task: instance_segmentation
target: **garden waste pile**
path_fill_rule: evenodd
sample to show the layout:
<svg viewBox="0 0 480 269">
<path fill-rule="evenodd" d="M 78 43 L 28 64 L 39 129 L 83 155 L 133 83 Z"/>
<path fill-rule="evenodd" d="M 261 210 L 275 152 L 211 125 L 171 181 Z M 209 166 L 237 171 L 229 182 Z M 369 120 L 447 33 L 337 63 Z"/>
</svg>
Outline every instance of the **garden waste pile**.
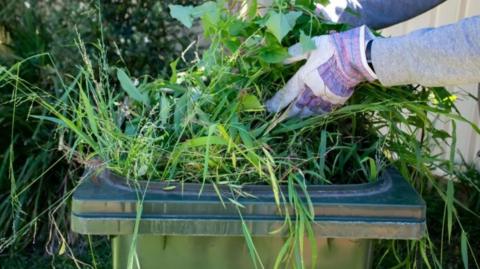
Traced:
<svg viewBox="0 0 480 269">
<path fill-rule="evenodd" d="M 348 25 L 326 23 L 314 13 L 311 5 L 293 5 L 284 3 L 272 6 L 264 16 L 259 16 L 254 5 L 240 16 L 220 1 L 205 3 L 197 7 L 170 5 L 171 15 L 189 27 L 199 19 L 209 46 L 190 61 L 179 55 L 178 59 L 170 64 L 171 72 L 170 78 L 130 77 L 125 70 L 109 66 L 100 45 L 97 59 L 88 58 L 84 44 L 78 41 L 85 63 L 76 79 L 66 90 L 64 100 L 53 100 L 43 96 L 38 99 L 53 115 L 36 117 L 42 120 L 49 120 L 58 124 L 60 148 L 87 165 L 97 163 L 131 179 L 166 180 L 235 185 L 250 183 L 266 183 L 275 188 L 293 179 L 310 184 L 355 183 L 375 180 L 384 167 L 394 163 L 407 178 L 427 173 L 433 168 L 448 169 L 443 161 L 430 151 L 430 145 L 445 143 L 452 135 L 436 128 L 430 113 L 444 116 L 447 120 L 453 118 L 462 119 L 454 108 L 452 95 L 443 88 L 425 88 L 418 86 L 384 87 L 376 83 L 365 83 L 358 86 L 348 104 L 330 113 L 301 120 L 295 118 L 284 120 L 282 113 L 270 114 L 264 108 L 265 101 L 281 88 L 302 63 L 287 65 L 281 64 L 288 56 L 287 46 L 300 42 L 305 51 L 316 48 L 310 37 L 348 29 Z M 195 49 L 194 43 L 185 50 Z M 177 69 L 180 64 L 187 67 Z"/>
<path fill-rule="evenodd" d="M 418 189 L 423 189 L 427 183 L 437 187 L 442 198 L 446 201 L 447 229 L 451 233 L 454 213 L 453 182 L 449 181 L 445 192 L 435 182 L 432 170 L 443 171 L 448 179 L 454 176 L 453 159 L 455 155 L 455 120 L 467 122 L 454 106 L 455 96 L 443 88 L 428 88 L 411 85 L 384 87 L 377 82 L 360 84 L 347 104 L 330 113 L 302 119 L 294 118 L 285 119 L 285 111 L 268 114 L 264 105 L 291 77 L 303 63 L 282 64 L 289 57 L 287 47 L 299 42 L 304 52 L 316 49 L 312 37 L 350 29 L 350 25 L 327 23 L 315 14 L 313 4 L 308 1 L 277 1 L 260 15 L 254 0 L 250 6 L 231 7 L 218 0 L 195 6 L 170 5 L 170 14 L 188 29 L 200 25 L 203 31 L 202 46 L 194 41 L 169 65 L 169 75 L 161 77 L 142 76 L 132 77 L 138 72 L 110 65 L 103 39 L 96 44 L 84 44 L 80 35 L 76 41 L 83 61 L 78 67 L 78 74 L 64 79 L 59 75 L 57 97 L 35 85 L 19 78 L 20 63 L 8 69 L 0 66 L 0 81 L 14 89 L 12 98 L 17 105 L 36 101 L 47 112 L 29 114 L 29 119 L 54 126 L 58 148 L 70 162 L 89 168 L 107 169 L 136 183 L 140 180 L 190 182 L 231 188 L 237 196 L 249 196 L 240 189 L 245 184 L 265 184 L 271 186 L 276 202 L 286 215 L 291 238 L 285 243 L 289 249 L 304 238 L 304 232 L 310 233 L 314 215 L 308 204 L 308 186 L 314 184 L 351 184 L 375 181 L 386 167 L 393 166 Z M 452 132 L 446 132 L 435 124 L 439 120 L 452 123 Z M 445 153 L 431 148 L 447 150 L 451 159 L 445 160 Z M 299 199 L 296 190 L 301 190 L 307 199 Z M 280 204 L 290 204 L 295 210 L 291 212 Z"/>
</svg>

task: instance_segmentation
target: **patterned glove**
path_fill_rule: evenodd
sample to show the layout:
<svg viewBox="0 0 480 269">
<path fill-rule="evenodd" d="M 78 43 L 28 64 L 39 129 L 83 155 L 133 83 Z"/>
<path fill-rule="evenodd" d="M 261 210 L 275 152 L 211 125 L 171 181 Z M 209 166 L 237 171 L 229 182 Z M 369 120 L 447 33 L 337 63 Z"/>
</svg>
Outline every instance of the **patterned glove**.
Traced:
<svg viewBox="0 0 480 269">
<path fill-rule="evenodd" d="M 345 103 L 352 94 L 355 86 L 364 81 L 372 81 L 376 79 L 376 75 L 371 69 L 366 61 L 365 48 L 367 42 L 375 37 L 365 26 L 362 26 L 345 32 L 321 36 L 313 38 L 317 49 L 303 54 L 301 45 L 297 44 L 289 48 L 289 53 L 292 57 L 286 60 L 286 64 L 305 59 L 308 60 L 287 83 L 283 89 L 276 93 L 274 97 L 267 101 L 266 105 L 268 112 L 278 112 L 290 104 L 287 117 L 298 116 L 302 118 L 317 114 L 324 114 Z"/>
</svg>

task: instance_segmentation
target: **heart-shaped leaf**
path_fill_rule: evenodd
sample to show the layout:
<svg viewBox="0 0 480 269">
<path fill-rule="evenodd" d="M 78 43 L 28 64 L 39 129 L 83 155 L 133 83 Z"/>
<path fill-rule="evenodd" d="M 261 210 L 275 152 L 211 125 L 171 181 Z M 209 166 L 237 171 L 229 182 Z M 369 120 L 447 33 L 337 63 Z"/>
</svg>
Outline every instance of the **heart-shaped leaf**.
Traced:
<svg viewBox="0 0 480 269">
<path fill-rule="evenodd" d="M 169 5 L 170 11 L 170 15 L 174 18 L 178 20 L 184 25 L 188 28 L 191 28 L 194 18 L 193 16 L 194 8 L 193 6 L 170 5 Z"/>
<path fill-rule="evenodd" d="M 272 11 L 270 14 L 268 19 L 266 23 L 267 29 L 277 38 L 280 43 L 284 37 L 292 30 L 295 25 L 297 19 L 302 13 L 298 11 L 291 11 L 287 13 L 279 13 Z"/>
</svg>

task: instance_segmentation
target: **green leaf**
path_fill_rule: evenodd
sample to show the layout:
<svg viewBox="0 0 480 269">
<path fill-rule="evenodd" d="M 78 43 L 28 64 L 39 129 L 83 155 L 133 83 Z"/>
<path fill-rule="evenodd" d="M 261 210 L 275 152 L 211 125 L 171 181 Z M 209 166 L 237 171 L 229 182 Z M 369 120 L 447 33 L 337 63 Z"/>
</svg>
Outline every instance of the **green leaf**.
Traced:
<svg viewBox="0 0 480 269">
<path fill-rule="evenodd" d="M 206 22 L 210 24 L 215 25 L 219 22 L 220 16 L 220 11 L 216 3 L 211 1 L 208 1 L 194 8 L 192 14 L 193 18 L 199 18 L 201 17 L 203 22 Z"/>
<path fill-rule="evenodd" d="M 131 121 L 126 122 L 125 132 L 124 130 L 125 135 L 129 136 L 133 136 L 137 134 L 137 124 L 133 123 L 132 121 Z"/>
<path fill-rule="evenodd" d="M 97 143 L 90 137 L 90 136 L 85 133 L 70 120 L 63 115 L 50 104 L 44 101 L 43 100 L 41 104 L 58 118 L 58 119 L 53 120 L 55 119 L 51 117 L 41 116 L 34 116 L 35 118 L 45 120 L 49 120 L 55 123 L 65 126 L 75 133 L 81 139 L 92 147 L 95 151 L 99 151 Z M 62 123 L 58 122 L 60 121 L 64 123 Z"/>
<path fill-rule="evenodd" d="M 292 30 L 295 25 L 297 19 L 302 13 L 298 11 L 291 11 L 285 14 L 283 13 L 279 13 L 272 11 L 266 23 L 267 29 L 274 35 L 280 43 L 284 37 Z"/>
<path fill-rule="evenodd" d="M 461 251 L 462 259 L 464 266 L 465 269 L 467 269 L 469 268 L 468 255 L 468 247 L 467 238 L 467 234 L 462 229 L 461 238 Z"/>
<path fill-rule="evenodd" d="M 311 38 L 311 37 L 306 35 L 303 31 L 300 31 L 300 45 L 301 43 L 303 53 L 309 52 L 310 51 L 316 49 L 316 47 L 315 43 Z"/>
<path fill-rule="evenodd" d="M 176 188 L 176 186 L 174 185 L 170 185 L 172 186 L 168 186 L 161 188 L 165 191 L 169 191 L 177 189 Z"/>
<path fill-rule="evenodd" d="M 306 8 L 311 8 L 312 2 L 311 0 L 296 0 L 295 3 L 297 5 L 302 6 Z M 318 3 L 318 2 L 324 5 L 328 4 L 330 2 L 327 0 L 318 0 L 320 1 L 314 1 Z"/>
<path fill-rule="evenodd" d="M 66 251 L 66 245 L 64 240 L 62 240 L 61 246 L 58 252 L 58 255 L 63 255 Z"/>
<path fill-rule="evenodd" d="M 250 0 L 248 4 L 247 17 L 248 19 L 252 19 L 256 16 L 258 8 L 258 5 L 256 0 Z"/>
<path fill-rule="evenodd" d="M 166 125 L 167 124 L 170 113 L 170 104 L 169 100 L 165 94 L 166 93 L 162 93 L 161 100 L 160 115 L 160 119 L 162 123 L 162 125 Z"/>
<path fill-rule="evenodd" d="M 242 230 L 243 234 L 246 244 L 247 248 L 254 266 L 254 269 L 258 269 L 259 268 L 263 269 L 265 268 L 259 255 L 257 251 L 250 232 L 248 227 L 244 220 L 240 211 L 239 207 L 237 205 L 237 210 L 239 214 L 241 220 L 242 226 Z M 229 198 L 230 201 L 232 202 L 233 199 Z"/>
<path fill-rule="evenodd" d="M 199 6 L 193 7 L 194 6 L 169 5 L 170 11 L 170 15 L 174 18 L 178 20 L 184 25 L 188 28 L 192 28 L 193 21 L 195 18 L 199 18 L 201 17 L 203 21 L 213 25 L 217 24 L 220 18 L 220 11 L 216 3 L 211 1 L 208 1 Z"/>
<path fill-rule="evenodd" d="M 321 133 L 321 137 L 318 154 L 319 156 L 319 162 L 318 160 L 319 166 L 319 172 L 322 177 L 323 181 L 324 180 L 326 179 L 325 172 L 325 166 L 327 150 L 326 148 L 327 146 L 327 132 L 324 128 Z"/>
<path fill-rule="evenodd" d="M 193 16 L 194 8 L 193 6 L 172 5 L 171 5 L 169 5 L 170 11 L 170 15 L 174 18 L 178 20 L 184 25 L 188 28 L 191 28 L 194 18 Z"/>
<path fill-rule="evenodd" d="M 181 131 L 185 124 L 185 120 L 189 103 L 189 98 L 187 94 L 184 94 L 179 98 L 175 101 L 174 120 L 174 128 L 177 133 Z"/>
<path fill-rule="evenodd" d="M 378 171 L 376 163 L 374 159 L 370 157 L 367 157 L 367 158 L 369 161 L 370 170 L 369 181 L 372 182 L 376 180 L 377 178 Z"/>
<path fill-rule="evenodd" d="M 80 90 L 79 90 L 83 108 L 85 109 L 87 116 L 88 121 L 91 128 L 93 132 L 97 137 L 98 138 L 100 137 L 97 125 L 97 120 L 96 122 L 97 117 L 95 116 L 94 109 L 89 100 L 87 96 L 81 88 Z"/>
<path fill-rule="evenodd" d="M 431 269 L 432 268 L 429 262 L 429 257 L 427 256 L 426 249 L 427 248 L 424 242 L 422 240 L 420 243 L 420 253 L 427 267 L 427 268 Z"/>
<path fill-rule="evenodd" d="M 203 176 L 203 182 L 204 184 L 208 175 L 208 171 L 210 159 L 210 150 L 211 142 L 210 138 L 212 137 L 215 132 L 216 128 L 217 128 L 216 125 L 210 125 L 208 132 L 207 140 L 206 143 L 205 148 Z M 203 183 L 202 185 L 202 190 L 203 188 Z M 222 142 L 224 141 L 223 139 Z"/>
<path fill-rule="evenodd" d="M 246 207 L 239 202 L 231 198 L 228 198 L 229 201 L 237 207 L 241 208 L 245 208 Z"/>
<path fill-rule="evenodd" d="M 282 47 L 266 47 L 261 49 L 259 53 L 259 57 L 264 61 L 268 63 L 280 63 L 282 62 L 289 57 L 288 50 Z"/>
<path fill-rule="evenodd" d="M 292 241 L 294 237 L 291 236 L 287 238 L 287 239 L 282 246 L 275 259 L 275 262 L 273 268 L 275 269 L 282 268 L 281 266 L 284 262 L 286 258 L 285 257 L 288 253 L 292 245 Z"/>
<path fill-rule="evenodd" d="M 227 40 L 225 42 L 225 47 L 226 47 L 232 52 L 236 52 L 241 45 L 241 41 L 235 38 L 231 38 L 233 39 Z"/>
<path fill-rule="evenodd" d="M 57 118 L 48 116 L 32 115 L 31 117 L 36 119 L 49 121 L 63 127 L 68 127 L 65 123 L 65 122 Z"/>
<path fill-rule="evenodd" d="M 182 145 L 186 148 L 191 148 L 204 146 L 209 145 L 227 145 L 227 143 L 222 137 L 211 135 L 208 136 L 198 137 L 190 139 L 182 143 Z"/>
<path fill-rule="evenodd" d="M 121 69 L 117 69 L 117 77 L 120 82 L 122 89 L 126 91 L 129 97 L 133 99 L 146 105 L 149 105 L 149 102 L 148 95 L 144 94 L 141 93 L 135 86 L 132 81 L 125 72 Z"/>
<path fill-rule="evenodd" d="M 241 103 L 241 109 L 244 111 L 262 111 L 264 108 L 262 104 L 255 95 L 250 94 L 246 94 L 242 99 L 240 105 Z"/>
<path fill-rule="evenodd" d="M 171 62 L 170 65 L 171 73 L 170 80 L 168 80 L 172 83 L 176 83 L 177 81 L 177 66 L 179 59 L 178 57 L 176 60 Z"/>
<path fill-rule="evenodd" d="M 449 178 L 447 185 L 446 199 L 447 207 L 447 224 L 448 236 L 449 242 L 451 237 L 453 222 L 453 213 L 454 207 L 453 209 L 454 195 L 454 190 L 453 181 Z"/>
<path fill-rule="evenodd" d="M 452 136 L 447 132 L 446 131 L 432 128 L 430 130 L 432 134 L 432 138 L 435 138 L 446 139 Z"/>
<path fill-rule="evenodd" d="M 420 118 L 417 116 L 409 116 L 407 119 L 408 124 L 414 126 L 421 128 L 423 128 L 425 126 L 425 122 Z"/>
<path fill-rule="evenodd" d="M 233 36 L 238 36 L 242 34 L 248 26 L 248 23 L 246 23 L 240 20 L 234 20 L 228 27 L 228 33 Z"/>
</svg>

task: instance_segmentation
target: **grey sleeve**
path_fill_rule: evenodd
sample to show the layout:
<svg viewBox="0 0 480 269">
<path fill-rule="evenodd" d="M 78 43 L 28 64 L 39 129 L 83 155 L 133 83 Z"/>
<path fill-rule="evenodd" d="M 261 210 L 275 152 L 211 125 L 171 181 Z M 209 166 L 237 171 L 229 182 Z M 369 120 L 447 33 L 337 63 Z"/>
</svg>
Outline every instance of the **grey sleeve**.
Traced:
<svg viewBox="0 0 480 269">
<path fill-rule="evenodd" d="M 366 25 L 370 28 L 375 29 L 381 29 L 407 20 L 431 9 L 446 0 L 347 0 L 347 9 L 339 16 L 339 22 L 347 23 L 355 26 Z"/>
<path fill-rule="evenodd" d="M 413 32 L 404 36 L 388 38 L 378 38 L 373 41 L 371 51 L 373 66 L 380 82 L 384 85 L 420 84 L 426 86 L 446 86 L 480 82 L 480 15 L 461 20 L 457 23 L 441 27 L 424 29 Z"/>
</svg>

